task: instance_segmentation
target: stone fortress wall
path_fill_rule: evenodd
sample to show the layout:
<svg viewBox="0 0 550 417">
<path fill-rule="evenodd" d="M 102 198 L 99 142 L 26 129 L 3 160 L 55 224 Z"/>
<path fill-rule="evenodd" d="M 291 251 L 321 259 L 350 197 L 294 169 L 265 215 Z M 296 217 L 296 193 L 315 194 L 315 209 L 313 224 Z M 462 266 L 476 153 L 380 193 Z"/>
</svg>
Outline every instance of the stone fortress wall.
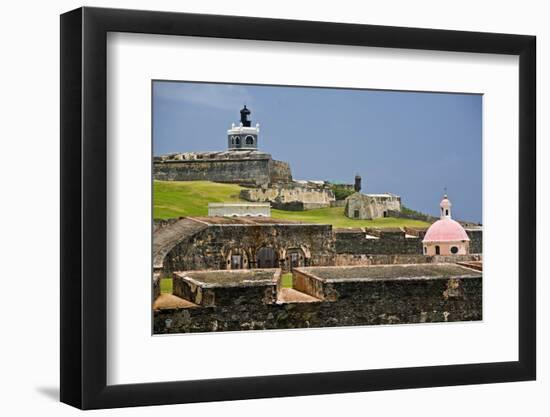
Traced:
<svg viewBox="0 0 550 417">
<path fill-rule="evenodd" d="M 294 268 L 293 273 L 294 286 L 302 291 L 308 301 L 289 301 L 284 299 L 277 270 L 223 271 L 207 271 L 192 273 L 178 272 L 173 275 L 175 295 L 190 300 L 185 308 L 168 308 L 154 311 L 154 334 L 276 329 L 437 322 L 482 320 L 482 272 L 452 264 L 435 264 L 430 265 L 388 265 L 376 267 L 356 267 Z"/>
<path fill-rule="evenodd" d="M 274 183 L 292 181 L 290 166 L 285 162 L 273 160 L 270 154 L 257 151 L 226 151 L 222 152 L 200 152 L 178 153 L 154 157 L 153 164 L 153 178 L 157 180 L 170 181 L 209 181 L 225 183 L 235 183 L 248 186 L 263 186 Z"/>
<path fill-rule="evenodd" d="M 422 255 L 423 252 L 422 243 L 426 230 L 409 228 L 402 229 L 383 229 L 355 228 L 353 229 L 337 229 L 335 232 L 335 249 L 337 254 L 360 255 Z M 482 241 L 482 229 L 478 227 L 465 229 L 470 239 L 470 254 L 483 254 Z"/>
<path fill-rule="evenodd" d="M 169 275 L 174 271 L 181 271 L 210 269 L 217 270 L 232 269 L 231 261 L 233 255 L 241 257 L 239 268 L 277 267 L 287 271 L 291 268 L 291 257 L 295 255 L 295 266 L 367 265 L 405 263 L 412 264 L 480 260 L 482 256 L 482 228 L 465 229 L 470 239 L 470 254 L 462 257 L 425 256 L 422 251 L 422 240 L 425 233 L 425 229 L 375 229 L 365 228 L 343 229 L 333 229 L 331 225 L 311 224 L 304 224 L 267 218 L 214 218 L 188 218 L 170 222 L 162 221 L 155 223 L 155 235 L 154 242 L 162 242 L 162 235 L 170 235 L 170 230 L 179 228 L 176 241 L 167 240 L 167 244 L 156 250 L 163 256 L 160 261 L 156 255 L 155 269 Z M 259 263 L 262 254 L 268 258 Z"/>
<path fill-rule="evenodd" d="M 233 151 L 220 152 L 196 152 L 169 154 L 154 158 L 153 171 L 153 179 L 165 181 L 207 181 L 238 184 L 242 186 L 249 187 L 241 192 L 241 198 L 251 202 L 270 202 L 273 208 L 298 211 L 329 207 L 335 200 L 334 194 L 328 185 L 323 182 L 293 181 L 290 165 L 282 161 L 273 160 L 270 154 L 257 151 Z"/>
<path fill-rule="evenodd" d="M 334 236 L 330 225 L 292 223 L 259 218 L 193 218 L 196 223 L 205 223 L 202 228 L 193 229 L 193 234 L 183 237 L 175 243 L 170 243 L 171 247 L 163 254 L 164 260 L 156 264 L 156 269 L 170 275 L 173 271 L 242 269 L 274 267 L 289 271 L 293 256 L 296 266 L 319 265 L 334 265 Z M 182 222 L 190 220 L 183 218 Z M 238 265 L 231 264 L 238 261 Z"/>
<path fill-rule="evenodd" d="M 253 202 L 270 202 L 272 207 L 276 209 L 299 211 L 330 207 L 335 198 L 334 194 L 330 187 L 323 182 L 294 181 L 291 183 L 284 183 L 274 184 L 270 187 L 260 188 L 249 188 L 241 191 L 240 196 L 242 199 Z"/>
</svg>

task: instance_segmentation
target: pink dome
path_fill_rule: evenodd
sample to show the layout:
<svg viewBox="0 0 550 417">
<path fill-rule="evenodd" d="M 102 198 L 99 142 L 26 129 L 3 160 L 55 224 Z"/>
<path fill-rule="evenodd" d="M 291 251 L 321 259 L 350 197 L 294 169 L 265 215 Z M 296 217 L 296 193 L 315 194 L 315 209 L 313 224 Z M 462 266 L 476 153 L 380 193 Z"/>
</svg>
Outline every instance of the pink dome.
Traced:
<svg viewBox="0 0 550 417">
<path fill-rule="evenodd" d="M 431 225 L 427 232 L 422 242 L 445 242 L 468 241 L 470 240 L 463 227 L 456 221 L 449 218 L 442 218 Z"/>
</svg>

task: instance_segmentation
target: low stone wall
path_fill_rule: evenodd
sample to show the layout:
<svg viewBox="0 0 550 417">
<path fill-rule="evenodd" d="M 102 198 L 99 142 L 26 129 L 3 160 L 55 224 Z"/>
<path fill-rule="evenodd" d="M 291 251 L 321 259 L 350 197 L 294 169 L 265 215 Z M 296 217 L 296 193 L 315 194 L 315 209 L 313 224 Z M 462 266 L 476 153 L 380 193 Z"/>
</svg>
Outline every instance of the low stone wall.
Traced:
<svg viewBox="0 0 550 417">
<path fill-rule="evenodd" d="M 393 231 L 390 230 L 358 229 L 347 230 L 341 229 L 335 231 L 335 248 L 338 255 L 346 254 L 353 255 L 422 255 L 423 251 L 422 238 L 423 240 L 426 230 L 418 230 L 406 229 L 406 232 L 397 229 Z M 474 229 L 465 229 L 470 239 L 469 250 L 470 254 L 483 254 L 482 242 L 483 232 L 481 228 Z"/>
<path fill-rule="evenodd" d="M 423 222 L 433 223 L 440 218 L 430 215 L 419 213 L 404 212 L 396 210 L 390 210 L 387 214 L 391 217 L 402 218 L 414 220 L 425 221 Z"/>
<path fill-rule="evenodd" d="M 226 303 L 197 308 L 159 310 L 154 312 L 154 334 L 223 331 L 282 329 L 345 326 L 436 322 L 469 321 L 482 320 L 482 278 L 480 274 L 466 278 L 451 278 L 443 277 L 373 280 L 332 282 L 329 287 L 322 288 L 324 301 L 308 303 L 255 303 L 250 300 L 258 295 L 235 288 L 224 289 Z"/>
<path fill-rule="evenodd" d="M 278 285 L 280 280 L 280 269 L 265 270 L 257 269 L 255 270 L 218 271 L 174 272 L 173 277 L 173 295 L 185 299 L 202 307 L 219 306 L 228 306 L 245 302 L 249 304 L 270 304 L 276 302 L 277 298 Z"/>
<path fill-rule="evenodd" d="M 293 288 L 299 291 L 310 295 L 319 299 L 323 299 L 324 295 L 323 282 L 316 277 L 298 268 L 293 270 Z"/>
<path fill-rule="evenodd" d="M 377 255 L 355 254 L 337 254 L 335 260 L 335 266 L 372 265 L 403 264 L 441 263 L 453 263 L 477 261 L 481 261 L 482 257 L 481 254 L 460 255 L 446 256 L 437 255 L 433 256 L 428 256 L 420 254 L 402 255 Z"/>
<path fill-rule="evenodd" d="M 395 210 L 389 210 L 387 214 L 391 217 L 403 218 L 422 221 L 430 223 L 433 223 L 441 218 L 435 216 L 414 212 L 406 212 Z M 478 227 L 479 224 L 472 222 L 467 221 L 457 220 L 462 226 L 466 228 L 471 227 Z"/>
<path fill-rule="evenodd" d="M 381 235 L 380 237 L 374 236 L 374 232 L 369 232 L 373 234 L 368 234 L 365 231 L 357 230 L 355 231 L 337 231 L 335 234 L 335 248 L 337 254 L 355 254 L 376 255 L 399 254 L 399 255 L 422 254 L 422 240 L 417 237 L 406 237 L 405 233 L 400 231 L 392 234 L 388 232 Z"/>
<path fill-rule="evenodd" d="M 483 254 L 483 232 L 481 228 L 471 229 L 465 228 L 466 232 L 470 240 L 469 249 L 470 253 L 474 253 Z"/>
</svg>

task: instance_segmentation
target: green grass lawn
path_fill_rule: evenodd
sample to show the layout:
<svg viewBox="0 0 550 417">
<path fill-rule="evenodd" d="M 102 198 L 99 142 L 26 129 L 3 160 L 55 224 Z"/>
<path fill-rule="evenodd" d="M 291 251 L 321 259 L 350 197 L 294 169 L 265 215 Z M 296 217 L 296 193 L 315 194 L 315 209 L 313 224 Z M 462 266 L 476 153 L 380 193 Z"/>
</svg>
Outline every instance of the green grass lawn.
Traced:
<svg viewBox="0 0 550 417">
<path fill-rule="evenodd" d="M 351 219 L 345 216 L 341 207 L 333 207 L 304 211 L 285 211 L 272 209 L 272 217 L 275 218 L 314 223 L 332 224 L 335 227 L 339 228 L 352 227 L 369 227 L 378 228 L 401 227 L 407 226 L 410 227 L 422 227 L 429 226 L 429 224 L 421 221 L 399 218 L 394 218 L 390 217 L 371 220 L 357 220 Z"/>
<path fill-rule="evenodd" d="M 191 181 L 187 182 L 171 181 L 154 181 L 153 185 L 154 207 L 154 219 L 164 219 L 183 216 L 206 216 L 208 213 L 208 202 L 240 202 L 239 193 L 242 188 L 238 185 L 232 184 L 224 184 L 205 181 Z"/>
<path fill-rule="evenodd" d="M 288 272 L 290 273 L 286 273 L 281 276 L 281 283 L 282 287 L 287 288 L 292 288 L 292 273 Z"/>
<path fill-rule="evenodd" d="M 160 280 L 160 292 L 163 294 L 172 294 L 173 290 L 173 279 L 171 278 L 164 278 Z"/>
<path fill-rule="evenodd" d="M 243 187 L 233 184 L 224 184 L 205 181 L 188 181 L 184 182 L 174 181 L 154 181 L 153 187 L 154 199 L 154 206 L 153 213 L 155 219 L 163 219 L 188 216 L 206 216 L 208 212 L 208 202 L 239 202 L 239 192 Z M 353 220 L 344 215 L 343 208 L 335 207 L 304 211 L 286 211 L 272 209 L 272 217 L 276 219 L 284 219 L 312 223 L 331 224 L 335 227 L 373 227 L 377 228 L 392 227 L 424 227 L 430 225 L 422 221 L 398 218 L 381 218 L 373 220 Z"/>
</svg>

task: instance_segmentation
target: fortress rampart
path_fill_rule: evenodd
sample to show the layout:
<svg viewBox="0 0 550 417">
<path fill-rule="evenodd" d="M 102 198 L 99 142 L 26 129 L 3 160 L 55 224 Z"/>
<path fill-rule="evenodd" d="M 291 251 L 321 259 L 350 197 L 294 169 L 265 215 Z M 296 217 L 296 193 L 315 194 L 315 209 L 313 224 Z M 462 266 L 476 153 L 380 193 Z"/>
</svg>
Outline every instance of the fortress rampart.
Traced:
<svg viewBox="0 0 550 417">
<path fill-rule="evenodd" d="M 184 219 L 179 222 L 191 222 L 197 225 L 186 229 L 194 232 L 189 236 L 183 236 L 175 242 L 170 241 L 167 248 L 159 247 L 158 252 L 165 258 L 156 262 L 154 267 L 167 273 L 173 271 L 214 269 L 212 270 L 241 269 L 273 267 L 289 270 L 291 263 L 297 266 L 312 265 L 334 265 L 334 238 L 331 225 L 304 224 L 267 218 L 225 218 L 209 217 Z M 168 226 L 160 231 L 170 231 Z"/>
<path fill-rule="evenodd" d="M 154 253 L 154 270 L 168 274 L 174 271 L 244 269 L 263 267 L 278 268 L 288 271 L 293 266 L 366 265 L 471 261 L 482 260 L 482 229 L 466 229 L 470 240 L 470 255 L 448 257 L 422 255 L 422 240 L 426 230 L 409 229 L 333 229 L 331 225 L 307 224 L 261 217 L 249 218 L 205 217 L 155 222 Z"/>
<path fill-rule="evenodd" d="M 290 166 L 285 162 L 273 160 L 270 154 L 256 151 L 234 151 L 230 152 L 200 152 L 172 154 L 154 158 L 153 167 L 153 176 L 155 180 L 172 181 L 209 181 L 227 183 L 235 183 L 250 186 L 263 186 L 275 183 L 292 181 Z"/>
<path fill-rule="evenodd" d="M 335 249 L 338 254 L 362 255 L 407 255 L 422 254 L 422 240 L 426 231 L 407 228 L 405 230 L 397 229 L 339 229 L 335 231 Z M 465 229 L 470 239 L 470 254 L 482 254 L 482 228 Z"/>
<path fill-rule="evenodd" d="M 331 203 L 336 200 L 333 191 L 327 186 L 317 184 L 313 185 L 303 184 L 295 182 L 276 184 L 268 188 L 251 188 L 242 190 L 240 196 L 242 199 L 253 202 L 270 202 L 273 208 L 286 210 L 297 211 L 316 209 L 326 207 L 330 207 Z"/>
<path fill-rule="evenodd" d="M 176 333 L 344 326 L 482 320 L 482 272 L 452 264 L 434 264 L 429 265 L 397 265 L 370 267 L 351 267 L 295 268 L 293 279 L 295 287 L 306 294 L 309 301 L 285 301 L 281 296 L 283 291 L 276 284 L 278 270 L 252 270 L 239 272 L 248 276 L 231 277 L 235 271 L 206 271 L 193 274 L 174 273 L 174 296 L 188 297 L 196 301 L 198 291 L 203 292 L 196 303 L 187 308 L 172 308 L 156 310 L 154 314 L 154 333 Z"/>
</svg>

